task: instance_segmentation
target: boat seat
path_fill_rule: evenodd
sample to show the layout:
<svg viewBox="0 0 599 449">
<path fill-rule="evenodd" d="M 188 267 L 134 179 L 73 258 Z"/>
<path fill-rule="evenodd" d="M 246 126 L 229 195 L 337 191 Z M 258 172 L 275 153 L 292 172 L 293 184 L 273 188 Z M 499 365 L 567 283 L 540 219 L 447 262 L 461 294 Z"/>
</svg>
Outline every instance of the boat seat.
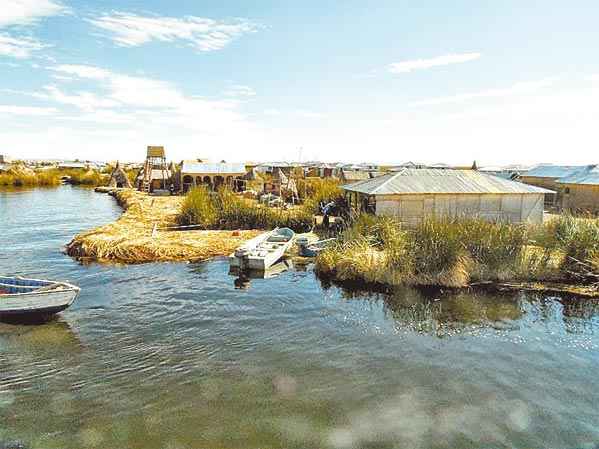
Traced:
<svg viewBox="0 0 599 449">
<path fill-rule="evenodd" d="M 266 240 L 269 242 L 278 243 L 285 243 L 289 241 L 289 237 L 288 236 L 280 235 L 275 235 L 270 237 Z"/>
</svg>

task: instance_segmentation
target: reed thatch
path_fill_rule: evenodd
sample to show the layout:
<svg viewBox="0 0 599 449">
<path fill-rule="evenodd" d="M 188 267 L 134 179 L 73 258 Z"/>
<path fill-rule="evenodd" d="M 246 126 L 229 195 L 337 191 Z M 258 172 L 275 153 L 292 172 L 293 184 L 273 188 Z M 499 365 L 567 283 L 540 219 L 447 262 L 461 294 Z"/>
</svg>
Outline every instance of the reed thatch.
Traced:
<svg viewBox="0 0 599 449">
<path fill-rule="evenodd" d="M 180 211 L 182 197 L 152 197 L 142 192 L 131 190 L 120 190 L 111 192 L 126 212 L 115 222 L 78 235 L 66 246 L 66 253 L 82 261 L 93 261 L 127 263 L 143 263 L 161 261 L 196 261 L 205 260 L 213 257 L 229 255 L 237 247 L 247 240 L 256 236 L 260 231 L 213 231 L 195 230 L 177 231 L 164 229 L 176 225 L 175 220 Z"/>
<path fill-rule="evenodd" d="M 126 173 L 120 166 L 118 161 L 112 173 L 108 185 L 110 187 L 132 188 L 133 187 Z"/>
</svg>

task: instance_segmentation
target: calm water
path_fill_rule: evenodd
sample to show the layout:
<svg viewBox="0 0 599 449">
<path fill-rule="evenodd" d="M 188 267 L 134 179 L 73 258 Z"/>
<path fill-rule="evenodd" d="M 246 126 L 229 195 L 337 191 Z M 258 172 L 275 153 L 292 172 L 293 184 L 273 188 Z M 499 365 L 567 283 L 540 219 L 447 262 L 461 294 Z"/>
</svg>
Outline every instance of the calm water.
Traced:
<svg viewBox="0 0 599 449">
<path fill-rule="evenodd" d="M 411 290 L 388 297 L 350 294 L 334 287 L 325 289 L 309 271 L 289 271 L 269 280 L 253 280 L 248 290 L 236 289 L 223 260 L 200 264 L 154 264 L 135 266 L 80 265 L 61 253 L 61 248 L 75 233 L 113 220 L 121 212 L 111 197 L 65 186 L 59 189 L 0 193 L 0 272 L 71 280 L 83 288 L 78 302 L 55 321 L 39 326 L 0 324 L 0 448 L 235 448 L 594 448 L 599 442 L 599 301 L 534 296 L 434 295 L 428 297 Z"/>
</svg>

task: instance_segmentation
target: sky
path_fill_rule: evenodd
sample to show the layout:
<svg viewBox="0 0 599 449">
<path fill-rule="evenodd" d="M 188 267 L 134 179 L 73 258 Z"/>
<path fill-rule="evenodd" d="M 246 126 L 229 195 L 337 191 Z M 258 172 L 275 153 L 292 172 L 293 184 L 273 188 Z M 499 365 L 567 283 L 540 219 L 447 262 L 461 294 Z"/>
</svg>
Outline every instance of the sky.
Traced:
<svg viewBox="0 0 599 449">
<path fill-rule="evenodd" d="M 596 0 L 565 2 L 561 0 L 481 2 L 477 1 L 327 0 L 284 1 L 280 0 L 0 0 L 0 153 L 17 158 L 56 158 L 134 161 L 144 159 L 146 145 L 163 145 L 170 160 L 201 158 L 232 161 L 324 161 L 398 163 L 409 161 L 471 165 L 531 164 L 541 162 L 569 164 L 598 163 L 599 138 L 599 4 Z"/>
</svg>

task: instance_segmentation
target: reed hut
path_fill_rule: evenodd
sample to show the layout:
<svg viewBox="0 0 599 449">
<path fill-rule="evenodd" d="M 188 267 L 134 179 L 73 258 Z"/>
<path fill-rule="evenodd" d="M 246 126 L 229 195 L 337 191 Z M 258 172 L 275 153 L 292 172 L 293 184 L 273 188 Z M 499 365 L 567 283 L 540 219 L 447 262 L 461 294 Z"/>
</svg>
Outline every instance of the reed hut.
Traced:
<svg viewBox="0 0 599 449">
<path fill-rule="evenodd" d="M 132 188 L 132 185 L 127 175 L 118 162 L 117 163 L 113 171 L 112 171 L 108 185 L 108 187 L 117 188 Z"/>
<path fill-rule="evenodd" d="M 485 174 L 475 170 L 433 169 L 404 168 L 397 172 L 391 172 L 375 178 L 343 186 L 347 202 L 354 210 L 369 212 L 378 215 L 392 215 L 408 225 L 414 225 L 427 218 L 460 217 L 478 217 L 492 221 L 542 223 L 544 211 L 544 194 L 551 193 L 549 190 Z"/>
</svg>

